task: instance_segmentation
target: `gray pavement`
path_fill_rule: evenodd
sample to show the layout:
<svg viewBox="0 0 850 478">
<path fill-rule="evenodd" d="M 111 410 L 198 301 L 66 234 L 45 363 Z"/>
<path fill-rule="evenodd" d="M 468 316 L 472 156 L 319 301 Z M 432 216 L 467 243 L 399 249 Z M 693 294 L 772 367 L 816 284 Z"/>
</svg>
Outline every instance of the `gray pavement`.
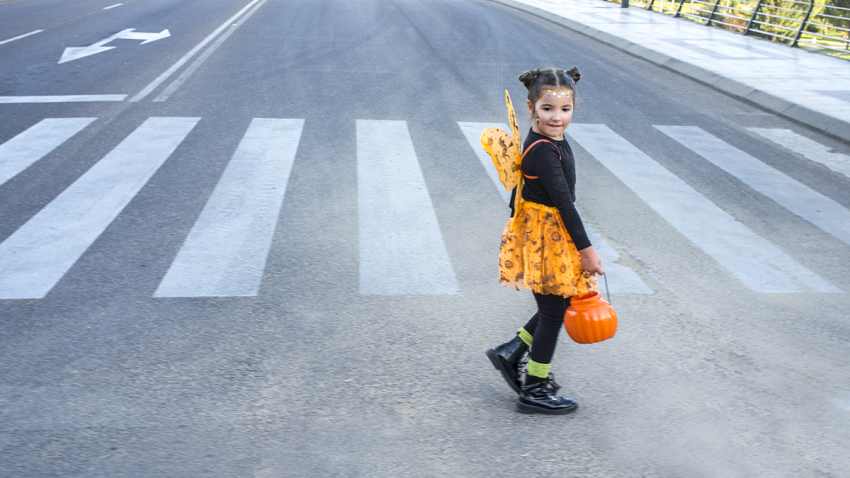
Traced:
<svg viewBox="0 0 850 478">
<path fill-rule="evenodd" d="M 492 2 L 475 0 L 268 0 L 223 41 L 224 29 L 141 101 L 129 101 L 236 15 L 251 1 L 124 1 L 102 1 L 12 0 L 0 3 L 0 40 L 43 28 L 42 32 L 0 46 L 0 96 L 127 95 L 123 101 L 0 104 L 0 148 L 48 118 L 97 118 L 47 154 L 0 185 L 0 249 L 14 243 L 27 252 L 40 241 L 15 242 L 70 189 L 99 208 L 106 188 L 81 189 L 92 177 L 109 183 L 136 173 L 90 175 L 154 118 L 196 118 L 197 123 L 61 277 L 43 297 L 0 298 L 0 476 L 534 476 L 633 477 L 842 476 L 850 472 L 850 376 L 847 369 L 850 246 L 826 225 L 840 224 L 840 216 L 794 211 L 772 198 L 790 185 L 760 191 L 734 171 L 700 155 L 688 134 L 684 144 L 663 132 L 689 126 L 744 154 L 834 203 L 850 208 L 850 177 L 824 163 L 850 156 L 850 146 L 822 133 L 549 21 Z M 611 294 L 621 322 L 617 337 L 602 344 L 579 346 L 562 334 L 552 371 L 581 408 L 566 418 L 516 414 L 514 395 L 489 364 L 482 351 L 506 339 L 535 311 L 532 295 L 499 286 L 495 260 L 508 209 L 459 123 L 504 123 L 504 89 L 521 105 L 525 92 L 515 76 L 533 67 L 576 65 L 582 70 L 572 143 L 579 171 L 578 206 L 614 259 L 648 288 Z M 256 210 L 218 201 L 235 181 L 227 168 L 265 155 L 248 147 L 269 138 L 248 133 L 257 118 L 304 120 L 269 245 L 245 242 L 252 259 L 267 251 L 256 295 L 153 297 L 195 229 L 210 229 L 207 211 L 224 214 L 222 223 L 255 217 Z M 364 294 L 362 218 L 411 209 L 435 216 L 459 294 Z M 404 123 L 410 137 L 387 138 L 386 148 L 412 145 L 416 161 L 429 203 L 388 200 L 384 211 L 360 204 L 361 124 Z M 684 205 L 699 205 L 760 244 L 784 290 L 763 292 L 770 271 L 746 283 L 736 265 L 714 257 L 718 225 L 692 213 L 705 238 L 689 236 Z M 657 192 L 678 191 L 691 202 L 654 203 L 647 190 L 617 176 L 621 166 L 601 145 L 620 145 L 660 173 Z M 58 65 L 65 47 L 89 46 L 127 28 L 171 35 L 151 43 L 118 39 L 114 49 Z M 22 266 L 9 254 L 0 256 L 0 277 L 41 277 L 42 265 Z M 820 145 L 822 162 L 769 138 L 777 136 Z M 217 43 L 216 49 L 163 102 L 155 99 Z M 818 277 L 818 283 L 794 281 L 787 264 Z M 246 198 L 279 196 L 267 187 L 245 187 Z M 236 262 L 222 280 L 257 272 Z M 164 140 L 155 138 L 131 149 L 160 151 Z M 730 257 L 740 252 L 743 239 L 727 241 Z M 422 226 L 399 221 L 401 235 Z M 83 237 L 84 226 L 58 238 Z"/>
</svg>

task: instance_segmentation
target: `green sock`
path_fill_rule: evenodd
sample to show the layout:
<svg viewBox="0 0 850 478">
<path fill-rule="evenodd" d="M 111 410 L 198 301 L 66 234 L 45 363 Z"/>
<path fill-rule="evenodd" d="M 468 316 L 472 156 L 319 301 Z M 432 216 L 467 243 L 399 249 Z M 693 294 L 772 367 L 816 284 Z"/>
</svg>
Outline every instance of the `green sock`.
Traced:
<svg viewBox="0 0 850 478">
<path fill-rule="evenodd" d="M 517 332 L 520 338 L 527 346 L 531 346 L 533 340 L 533 336 L 527 331 L 523 328 L 521 327 Z"/>
<path fill-rule="evenodd" d="M 547 378 L 549 375 L 551 364 L 541 364 L 529 359 L 528 362 L 526 371 L 527 375 L 528 375 L 540 378 Z"/>
</svg>

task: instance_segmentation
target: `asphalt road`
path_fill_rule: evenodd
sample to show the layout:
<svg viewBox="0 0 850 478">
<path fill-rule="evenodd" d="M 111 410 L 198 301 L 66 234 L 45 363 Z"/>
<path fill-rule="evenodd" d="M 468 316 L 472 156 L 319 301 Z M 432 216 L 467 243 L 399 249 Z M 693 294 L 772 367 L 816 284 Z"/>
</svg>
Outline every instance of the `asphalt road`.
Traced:
<svg viewBox="0 0 850 478">
<path fill-rule="evenodd" d="M 0 45 L 0 144 L 9 142 L 47 118 L 96 118 L 81 130 L 0 184 L 0 285 L 0 367 L 0 475 L 7 477 L 78 476 L 331 476 L 838 477 L 850 475 L 850 374 L 848 370 L 849 244 L 792 209 L 770 192 L 785 191 L 779 182 L 758 189 L 654 126 L 695 126 L 845 209 L 850 207 L 849 178 L 776 144 L 746 128 L 788 129 L 847 156 L 850 146 L 540 19 L 482 0 L 262 0 L 235 18 L 250 0 L 129 1 L 103 0 L 8 0 L 0 3 L 0 41 L 44 30 Z M 611 297 L 621 319 L 617 337 L 601 344 L 577 346 L 563 333 L 552 369 L 567 394 L 581 403 L 577 413 L 563 418 L 517 414 L 514 396 L 487 361 L 482 351 L 507 339 L 535 311 L 531 293 L 510 291 L 498 284 L 497 252 L 508 209 L 457 122 L 505 123 L 504 89 L 522 106 L 525 91 L 515 77 L 532 67 L 579 67 L 582 73 L 572 142 L 578 167 L 578 206 L 587 221 L 652 293 L 616 292 Z M 258 289 L 242 296 L 153 297 L 209 203 L 257 118 L 304 120 L 281 202 L 268 229 L 270 242 L 263 251 Z M 361 293 L 373 270 L 361 262 L 364 217 L 386 217 L 364 207 L 364 188 L 375 186 L 392 213 L 398 202 L 379 182 L 358 185 L 358 163 L 366 165 L 362 128 L 405 122 L 410 140 L 390 138 L 374 151 L 411 143 L 430 200 L 407 206 L 436 218 L 456 293 Z M 166 119 L 147 146 L 144 138 L 132 143 L 142 159 L 119 164 L 91 184 L 109 184 L 158 152 L 162 136 L 178 135 L 177 142 L 87 244 L 70 244 L 94 226 L 65 216 L 80 197 L 101 197 L 102 190 L 79 185 L 155 118 L 193 118 L 185 135 Z M 711 208 L 767 244 L 764 249 L 818 280 L 769 293 L 764 273 L 747 282 L 753 259 L 735 251 L 751 237 L 733 236 L 717 257 L 716 223 L 708 220 L 686 235 L 682 224 Z M 657 204 L 612 165 L 629 157 L 602 158 L 618 137 L 682 182 L 693 203 L 672 198 Z M 83 248 L 41 296 L 8 292 L 28 273 L 40 278 L 40 254 L 68 258 L 71 246 Z M 59 64 L 66 47 L 87 47 L 127 29 L 171 35 L 149 43 L 124 38 L 108 43 L 113 49 Z M 120 101 L 2 103 L 2 98 L 125 94 Z M 35 240 L 54 229 L 59 241 L 31 251 Z M 254 208 L 234 208 L 230 217 L 253 217 Z M 33 270 L 9 251 L 31 254 Z M 590 141 L 591 129 L 606 131 L 602 141 Z M 840 216 L 827 216 L 826 223 L 840 226 Z M 424 252 L 423 263 L 443 263 Z M 201 43 L 195 56 L 178 63 Z M 156 83 L 175 64 L 174 74 Z"/>
</svg>

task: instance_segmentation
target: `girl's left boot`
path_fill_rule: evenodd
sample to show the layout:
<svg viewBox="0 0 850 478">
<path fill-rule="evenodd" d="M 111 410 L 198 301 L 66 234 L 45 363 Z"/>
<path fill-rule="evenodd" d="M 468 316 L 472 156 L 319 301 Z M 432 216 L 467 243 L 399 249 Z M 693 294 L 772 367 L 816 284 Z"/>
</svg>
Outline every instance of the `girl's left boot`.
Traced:
<svg viewBox="0 0 850 478">
<path fill-rule="evenodd" d="M 519 363 L 530 347 L 521 339 L 519 333 L 513 339 L 494 348 L 488 349 L 485 353 L 495 368 L 500 371 L 504 379 L 513 390 L 518 394 L 522 391 L 522 383 L 519 371 Z"/>
</svg>

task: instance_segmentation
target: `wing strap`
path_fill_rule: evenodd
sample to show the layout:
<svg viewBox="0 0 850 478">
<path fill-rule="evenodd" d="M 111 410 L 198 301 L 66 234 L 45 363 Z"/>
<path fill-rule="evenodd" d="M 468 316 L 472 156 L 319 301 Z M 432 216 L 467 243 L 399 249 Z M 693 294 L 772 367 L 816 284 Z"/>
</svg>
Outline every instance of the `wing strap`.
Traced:
<svg viewBox="0 0 850 478">
<path fill-rule="evenodd" d="M 529 151 L 536 145 L 542 142 L 546 142 L 552 144 L 558 152 L 559 156 L 559 160 L 561 160 L 561 156 L 560 149 L 552 142 L 545 139 L 541 139 L 531 144 L 523 153 L 521 158 L 521 162 Z M 530 179 L 538 179 L 538 176 L 530 176 L 523 173 L 523 177 Z"/>
</svg>

